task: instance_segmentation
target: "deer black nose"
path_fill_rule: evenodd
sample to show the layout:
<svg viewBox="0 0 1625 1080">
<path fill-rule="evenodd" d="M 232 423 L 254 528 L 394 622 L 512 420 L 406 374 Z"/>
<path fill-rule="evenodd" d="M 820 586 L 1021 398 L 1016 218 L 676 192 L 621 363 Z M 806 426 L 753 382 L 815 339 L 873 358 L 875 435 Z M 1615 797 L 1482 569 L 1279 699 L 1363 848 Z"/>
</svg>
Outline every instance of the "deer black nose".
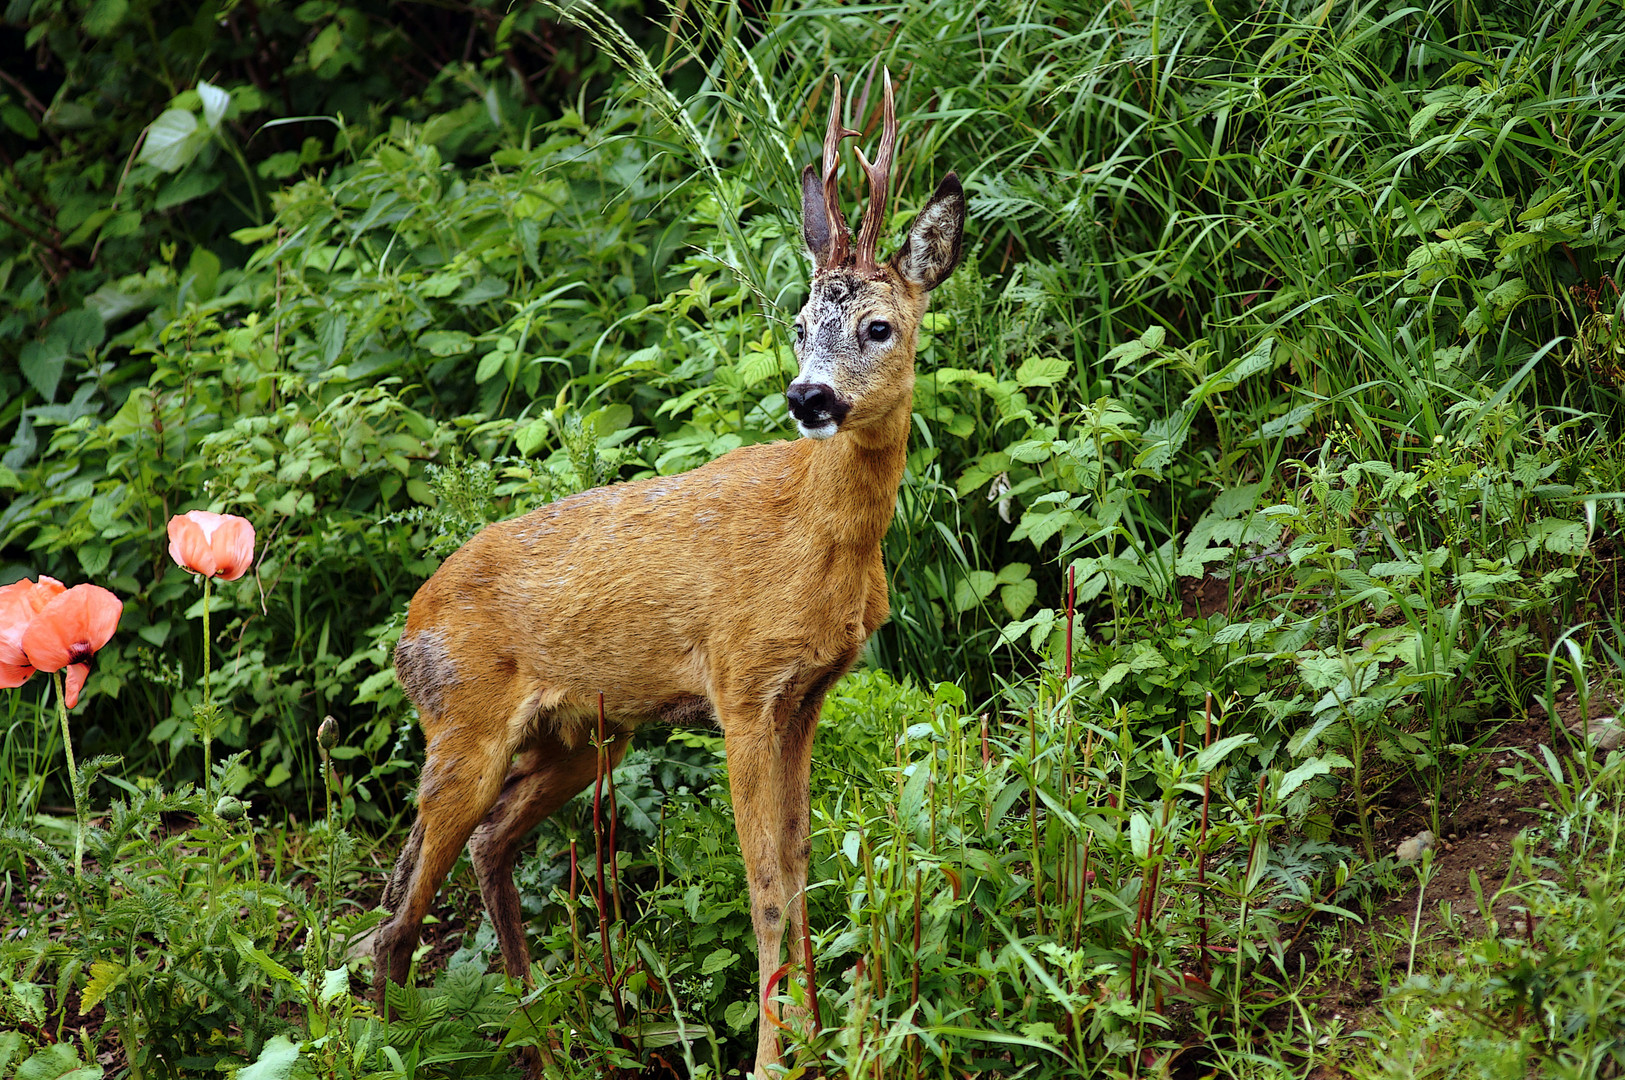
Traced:
<svg viewBox="0 0 1625 1080">
<path fill-rule="evenodd" d="M 839 424 L 851 407 L 828 385 L 820 383 L 801 384 L 793 382 L 786 394 L 788 407 L 793 416 L 803 424 L 816 425 L 832 419 Z"/>
</svg>

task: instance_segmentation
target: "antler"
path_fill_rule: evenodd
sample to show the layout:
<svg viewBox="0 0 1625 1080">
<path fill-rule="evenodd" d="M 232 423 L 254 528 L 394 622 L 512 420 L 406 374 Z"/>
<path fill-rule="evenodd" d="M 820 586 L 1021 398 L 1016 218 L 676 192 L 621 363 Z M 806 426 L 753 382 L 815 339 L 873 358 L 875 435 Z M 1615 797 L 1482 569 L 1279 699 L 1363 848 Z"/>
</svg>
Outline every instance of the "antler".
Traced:
<svg viewBox="0 0 1625 1080">
<path fill-rule="evenodd" d="M 839 161 L 839 144 L 843 138 L 859 136 L 860 132 L 845 128 L 842 122 L 842 93 L 838 74 L 834 79 L 834 87 L 823 150 L 823 182 L 825 211 L 832 241 L 826 266 L 842 266 L 849 257 L 851 234 L 839 202 L 837 174 Z"/>
<path fill-rule="evenodd" d="M 857 270 L 860 274 L 871 275 L 877 271 L 876 258 L 876 247 L 885 221 L 890 179 L 897 136 L 897 126 L 892 85 L 888 70 L 883 68 L 883 120 L 882 135 L 875 162 L 871 164 L 859 147 L 854 149 L 867 177 L 869 196 L 869 202 L 860 228 L 857 252 Z"/>
</svg>

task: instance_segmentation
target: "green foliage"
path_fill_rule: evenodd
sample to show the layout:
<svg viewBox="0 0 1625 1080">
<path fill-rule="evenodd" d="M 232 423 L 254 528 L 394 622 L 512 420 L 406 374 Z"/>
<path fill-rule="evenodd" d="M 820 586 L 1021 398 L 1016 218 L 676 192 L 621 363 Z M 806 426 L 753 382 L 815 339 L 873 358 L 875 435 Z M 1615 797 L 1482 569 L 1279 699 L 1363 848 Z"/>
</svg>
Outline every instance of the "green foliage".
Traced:
<svg viewBox="0 0 1625 1080">
<path fill-rule="evenodd" d="M 8 11 L 45 73 L 0 81 L 0 574 L 98 580 L 127 601 L 118 636 L 100 654 L 71 735 L 122 797 L 91 818 L 82 879 L 66 860 L 54 704 L 38 682 L 5 697 L 6 887 L 66 898 L 0 947 L 0 1067 L 91 1075 L 97 1040 L 135 1074 L 246 1067 L 250 1076 L 491 1073 L 552 1031 L 564 1078 L 668 1061 L 694 1076 L 724 1076 L 748 1050 L 756 990 L 748 904 L 714 735 L 687 731 L 640 745 L 617 772 L 618 853 L 579 800 L 549 821 L 520 878 L 539 964 L 531 991 L 489 974 L 490 931 L 471 931 L 434 986 L 402 991 L 389 1024 L 350 991 L 345 946 L 368 928 L 376 872 L 352 825 L 390 832 L 413 777 L 412 717 L 388 663 L 412 590 L 483 525 L 604 482 L 683 471 L 745 444 L 786 436 L 787 323 L 806 281 L 793 194 L 819 139 L 831 71 L 846 77 L 866 129 L 876 58 L 897 73 L 904 130 L 892 241 L 937 176 L 957 168 L 971 193 L 971 251 L 934 298 L 920 341 L 914 439 L 887 553 L 894 608 L 861 673 L 832 692 L 816 753 L 812 910 L 821 1032 L 792 1026 L 802 1060 L 855 1076 L 1133 1074 L 1190 1044 L 1238 1076 L 1285 1046 L 1307 1061 L 1315 974 L 1344 962 L 1327 923 L 1369 916 L 1392 876 L 1372 821 L 1388 811 L 1439 830 L 1457 774 L 1502 718 L 1619 683 L 1610 582 L 1621 523 L 1621 96 L 1625 26 L 1616 3 L 1331 7 L 1315 2 L 1114 5 L 908 3 L 875 10 L 716 5 L 634 13 L 587 4 L 525 9 L 271 3 L 188 12 L 142 1 L 36 2 Z M 1432 972 L 1391 1006 L 1395 1039 L 1373 1067 L 1401 1072 L 1435 1045 L 1522 1075 L 1532 1057 L 1578 1076 L 1609 1052 L 1613 997 L 1579 989 L 1621 953 L 1605 904 L 1616 844 L 1592 831 L 1618 777 L 1562 777 L 1543 763 L 1556 802 L 1549 856 L 1520 853 L 1536 940 L 1475 944 L 1461 973 Z M 261 538 L 253 573 L 213 588 L 209 643 L 198 643 L 204 601 L 164 551 L 168 516 L 203 506 L 251 517 Z M 201 783 L 199 709 L 230 756 Z M 107 1021 L 75 1045 L 52 1033 L 101 1002 Z M 219 649 L 212 703 L 194 682 L 207 648 Z M 587 872 L 601 855 L 621 884 L 601 899 Z M 319 747 L 316 724 L 332 713 L 345 735 Z M 777 991 L 805 1004 L 805 976 L 791 972 Z M 1391 804 L 1409 783 L 1427 810 Z"/>
</svg>

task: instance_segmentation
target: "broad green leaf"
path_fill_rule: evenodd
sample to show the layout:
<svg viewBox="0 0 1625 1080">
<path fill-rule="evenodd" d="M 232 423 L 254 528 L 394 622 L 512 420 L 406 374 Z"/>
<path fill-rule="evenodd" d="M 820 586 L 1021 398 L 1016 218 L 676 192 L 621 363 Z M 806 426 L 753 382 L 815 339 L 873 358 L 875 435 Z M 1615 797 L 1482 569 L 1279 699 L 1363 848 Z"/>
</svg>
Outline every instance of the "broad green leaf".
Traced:
<svg viewBox="0 0 1625 1080">
<path fill-rule="evenodd" d="M 967 611 L 975 607 L 992 592 L 997 583 L 996 575 L 992 572 L 983 570 L 974 570 L 969 572 L 955 583 L 954 598 L 955 610 L 961 612 Z"/>
<path fill-rule="evenodd" d="M 1017 370 L 1015 379 L 1022 386 L 1050 386 L 1066 378 L 1071 373 L 1071 365 L 1066 361 L 1058 357 L 1033 356 L 1024 361 Z"/>
<path fill-rule="evenodd" d="M 418 345 L 438 357 L 445 357 L 464 354 L 472 350 L 473 340 L 468 333 L 460 331 L 429 331 L 419 336 L 417 340 Z"/>
<path fill-rule="evenodd" d="M 1237 734 L 1224 737 L 1199 752 L 1197 756 L 1196 767 L 1198 774 L 1204 774 L 1210 772 L 1232 751 L 1242 746 L 1257 742 L 1256 737 L 1251 734 Z"/>
<path fill-rule="evenodd" d="M 1131 846 L 1134 857 L 1142 862 L 1149 859 L 1151 843 L 1154 831 L 1151 820 L 1144 812 L 1135 811 L 1130 819 L 1130 832 Z"/>
<path fill-rule="evenodd" d="M 23 375 L 45 401 L 52 402 L 66 362 L 66 354 L 62 349 L 59 341 L 48 338 L 45 342 L 34 341 L 26 343 L 20 351 L 19 365 Z"/>
<path fill-rule="evenodd" d="M 701 976 L 709 976 L 723 970 L 733 964 L 737 960 L 739 955 L 726 947 L 720 947 L 709 953 L 701 963 L 700 972 Z"/>
<path fill-rule="evenodd" d="M 1003 606 L 1013 619 L 1020 619 L 1036 600 L 1038 589 L 1037 581 L 1028 578 L 1011 584 L 1004 585 L 1000 591 L 1000 599 Z"/>
<path fill-rule="evenodd" d="M 233 931 L 228 933 L 229 940 L 241 957 L 258 967 L 265 975 L 303 990 L 304 986 L 301 980 L 267 953 L 253 944 L 252 940 L 239 933 Z"/>
<path fill-rule="evenodd" d="M 327 969 L 324 973 L 320 999 L 323 1004 L 331 1004 L 347 994 L 350 988 L 349 972 L 346 967 L 341 966 L 333 969 Z"/>
<path fill-rule="evenodd" d="M 532 454 L 546 441 L 552 430 L 551 424 L 543 417 L 527 423 L 516 431 L 514 437 L 516 447 L 522 455 L 528 456 Z"/>
<path fill-rule="evenodd" d="M 198 83 L 197 91 L 202 103 L 204 118 L 204 125 L 211 130 L 217 130 L 230 104 L 230 93 L 204 80 Z"/>
<path fill-rule="evenodd" d="M 176 172 L 192 161 L 206 140 L 206 134 L 200 131 L 197 118 L 192 112 L 180 109 L 167 109 L 148 128 L 138 161 L 168 173 Z"/>
<path fill-rule="evenodd" d="M 105 1070 L 98 1064 L 85 1064 L 81 1062 L 76 1047 L 69 1043 L 58 1043 L 38 1051 L 19 1065 L 14 1076 L 14 1080 L 100 1080 Z"/>
<path fill-rule="evenodd" d="M 101 38 L 108 36 L 122 24 L 128 12 L 128 0 L 93 0 L 81 21 L 81 26 L 90 37 Z"/>
<path fill-rule="evenodd" d="M 343 311 L 329 311 L 323 313 L 316 321 L 317 341 L 323 367 L 332 367 L 344 350 L 349 322 L 348 316 Z"/>
<path fill-rule="evenodd" d="M 235 1072 L 237 1080 L 286 1080 L 299 1060 L 299 1048 L 284 1035 L 276 1035 L 266 1042 L 257 1061 Z"/>
<path fill-rule="evenodd" d="M 751 351 L 739 362 L 736 369 L 744 386 L 753 387 L 778 373 L 780 366 L 779 360 L 774 352 L 767 350 Z"/>
</svg>

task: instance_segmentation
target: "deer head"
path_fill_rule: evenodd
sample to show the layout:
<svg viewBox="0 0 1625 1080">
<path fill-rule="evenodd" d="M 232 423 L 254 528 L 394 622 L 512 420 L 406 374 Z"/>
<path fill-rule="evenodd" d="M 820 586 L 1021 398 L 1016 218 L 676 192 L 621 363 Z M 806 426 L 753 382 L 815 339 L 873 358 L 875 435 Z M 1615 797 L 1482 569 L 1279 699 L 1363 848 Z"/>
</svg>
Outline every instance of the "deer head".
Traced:
<svg viewBox="0 0 1625 1080">
<path fill-rule="evenodd" d="M 883 73 L 883 120 L 881 141 L 872 165 L 859 149 L 858 157 L 867 178 L 870 197 L 855 247 L 836 190 L 840 140 L 861 134 L 843 127 L 840 79 L 835 80 L 823 152 L 822 173 L 810 163 L 802 174 L 803 236 L 815 262 L 809 298 L 795 320 L 795 349 L 800 371 L 787 390 L 788 407 L 802 435 L 826 440 L 841 430 L 861 430 L 894 413 L 911 400 L 916 343 L 929 292 L 949 276 L 960 258 L 965 211 L 964 191 L 955 173 L 949 172 L 910 227 L 904 244 L 883 264 L 876 259 L 876 246 L 884 225 L 897 128 L 891 79 Z"/>
</svg>

